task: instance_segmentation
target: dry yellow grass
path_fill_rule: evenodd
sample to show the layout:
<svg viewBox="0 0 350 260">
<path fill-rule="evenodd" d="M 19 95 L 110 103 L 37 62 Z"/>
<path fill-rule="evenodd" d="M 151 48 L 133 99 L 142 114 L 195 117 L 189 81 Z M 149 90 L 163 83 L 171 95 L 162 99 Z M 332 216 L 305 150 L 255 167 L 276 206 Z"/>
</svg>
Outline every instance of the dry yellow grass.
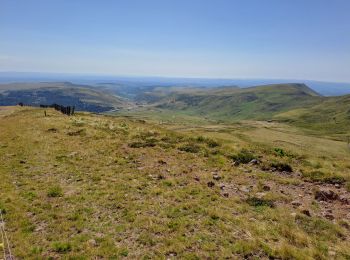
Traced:
<svg viewBox="0 0 350 260">
<path fill-rule="evenodd" d="M 318 156 L 308 155 L 306 159 L 300 156 L 276 156 L 269 145 L 269 138 L 262 144 L 254 141 L 259 132 L 248 125 L 227 126 L 220 129 L 183 129 L 179 132 L 167 129 L 165 125 L 148 124 L 140 120 L 80 113 L 73 117 L 68 117 L 50 109 L 46 118 L 41 108 L 8 108 L 5 116 L 0 117 L 0 208 L 6 211 L 5 218 L 13 251 L 19 259 L 57 258 L 76 259 L 110 258 L 149 259 L 183 258 L 188 259 L 219 258 L 244 258 L 327 259 L 334 255 L 338 259 L 350 257 L 349 223 L 345 206 L 339 202 L 321 203 L 313 199 L 312 188 L 336 189 L 330 184 L 305 182 L 297 172 L 311 168 L 309 160 L 320 160 Z M 262 161 L 262 165 L 244 164 L 233 166 L 231 156 L 236 155 L 243 148 L 250 149 Z M 290 164 L 296 170 L 291 174 L 262 170 L 263 166 L 275 160 Z M 340 154 L 333 153 L 337 167 L 345 177 L 349 169 Z M 298 198 L 311 211 L 311 218 L 302 213 L 302 208 L 295 208 L 290 202 Z M 336 220 L 330 221 L 322 215 L 326 209 L 332 209 Z M 345 187 L 341 186 L 337 191 L 346 194 Z M 325 170 L 332 166 L 324 163 Z M 264 136 L 272 132 L 262 132 Z"/>
</svg>

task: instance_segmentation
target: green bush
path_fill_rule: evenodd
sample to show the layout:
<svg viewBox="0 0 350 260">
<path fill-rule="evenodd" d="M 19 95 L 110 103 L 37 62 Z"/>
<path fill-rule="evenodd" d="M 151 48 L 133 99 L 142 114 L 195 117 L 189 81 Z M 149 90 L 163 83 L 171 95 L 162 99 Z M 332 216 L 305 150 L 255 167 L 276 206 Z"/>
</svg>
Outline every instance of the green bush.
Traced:
<svg viewBox="0 0 350 260">
<path fill-rule="evenodd" d="M 282 157 L 286 156 L 286 152 L 281 148 L 274 148 L 274 153 L 278 156 Z"/>
<path fill-rule="evenodd" d="M 230 157 L 235 161 L 239 163 L 247 164 L 248 163 L 254 159 L 257 159 L 257 157 L 251 152 L 247 150 L 243 149 L 237 154 Z"/>
<path fill-rule="evenodd" d="M 53 250 L 58 253 L 64 253 L 68 252 L 72 250 L 72 247 L 70 243 L 64 242 L 57 242 L 53 243 Z"/>
<path fill-rule="evenodd" d="M 47 193 L 47 196 L 50 197 L 61 197 L 63 196 L 63 192 L 61 187 L 56 185 L 57 186 L 50 187 Z"/>
<path fill-rule="evenodd" d="M 255 197 L 251 197 L 246 200 L 246 202 L 251 206 L 258 207 L 265 206 L 270 207 L 274 207 L 274 205 L 273 201 L 265 199 Z"/>
<path fill-rule="evenodd" d="M 192 143 L 187 143 L 189 144 L 186 144 L 182 146 L 181 145 L 178 149 L 181 151 L 183 151 L 191 153 L 196 153 L 200 152 L 200 146 L 197 145 Z"/>
<path fill-rule="evenodd" d="M 207 139 L 206 144 L 207 142 L 208 147 L 213 148 L 220 146 L 220 144 L 216 141 L 212 139 Z"/>
</svg>

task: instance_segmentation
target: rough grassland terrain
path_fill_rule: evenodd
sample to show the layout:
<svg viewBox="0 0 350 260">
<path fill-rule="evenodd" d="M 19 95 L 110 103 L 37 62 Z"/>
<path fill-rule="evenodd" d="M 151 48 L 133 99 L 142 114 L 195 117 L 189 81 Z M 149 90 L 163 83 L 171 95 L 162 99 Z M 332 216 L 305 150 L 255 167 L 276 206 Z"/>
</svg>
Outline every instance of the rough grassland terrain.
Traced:
<svg viewBox="0 0 350 260">
<path fill-rule="evenodd" d="M 69 117 L 48 109 L 46 118 L 42 109 L 12 107 L 0 109 L 0 209 L 5 212 L 4 217 L 13 253 L 19 259 L 119 259 L 123 258 L 134 259 L 269 259 L 350 259 L 350 239 L 349 152 L 345 143 L 318 138 L 319 147 L 330 146 L 329 152 L 312 145 L 302 149 L 295 149 L 293 139 L 299 136 L 297 143 L 314 142 L 297 130 L 287 130 L 278 124 L 272 128 L 252 122 L 238 124 L 192 128 L 188 126 L 158 125 L 138 119 L 105 116 L 82 113 Z M 281 134 L 274 139 L 270 136 L 277 132 Z"/>
</svg>

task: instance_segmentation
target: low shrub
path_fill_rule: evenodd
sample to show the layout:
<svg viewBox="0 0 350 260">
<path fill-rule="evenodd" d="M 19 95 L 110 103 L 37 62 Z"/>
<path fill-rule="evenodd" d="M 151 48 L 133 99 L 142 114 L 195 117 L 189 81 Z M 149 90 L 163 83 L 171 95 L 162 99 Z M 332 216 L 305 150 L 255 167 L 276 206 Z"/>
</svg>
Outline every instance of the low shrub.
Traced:
<svg viewBox="0 0 350 260">
<path fill-rule="evenodd" d="M 56 185 L 57 186 L 50 187 L 47 193 L 47 196 L 50 197 L 61 197 L 63 196 L 63 192 L 61 187 Z"/>
<path fill-rule="evenodd" d="M 191 138 L 192 141 L 202 143 L 206 143 L 209 148 L 214 148 L 220 146 L 219 142 L 218 142 L 215 140 L 207 137 L 199 136 L 195 138 Z"/>
<path fill-rule="evenodd" d="M 128 144 L 129 147 L 134 148 L 140 148 L 151 147 L 155 147 L 158 141 L 158 140 L 154 138 L 150 138 L 148 139 L 147 139 L 143 141 L 136 141 Z"/>
<path fill-rule="evenodd" d="M 272 162 L 270 165 L 270 167 L 276 169 L 277 171 L 286 172 L 293 172 L 293 171 L 292 167 L 288 164 L 283 162 Z"/>
<path fill-rule="evenodd" d="M 209 148 L 214 148 L 220 146 L 220 144 L 216 141 L 212 139 L 207 139 L 206 142 Z"/>
<path fill-rule="evenodd" d="M 184 137 L 182 136 L 171 133 L 172 134 L 168 134 L 162 137 L 160 140 L 166 143 L 173 144 L 175 144 L 183 141 Z"/>
<path fill-rule="evenodd" d="M 68 252 L 72 250 L 72 247 L 70 243 L 64 242 L 54 242 L 52 246 L 54 251 L 58 253 L 64 253 Z"/>
<path fill-rule="evenodd" d="M 303 172 L 302 175 L 303 178 L 309 181 L 314 182 L 319 182 L 333 184 L 344 184 L 346 181 L 344 177 L 337 175 L 331 175 L 321 171 L 317 170 L 315 171 L 307 172 Z"/>
<path fill-rule="evenodd" d="M 189 143 L 179 147 L 178 149 L 181 151 L 183 151 L 191 153 L 196 153 L 200 152 L 200 146 L 192 143 Z"/>
<path fill-rule="evenodd" d="M 272 207 L 270 208 L 274 207 L 274 204 L 272 200 L 269 200 L 255 197 L 251 197 L 246 200 L 246 201 L 249 205 L 255 207 L 259 207 L 263 206 Z"/>
<path fill-rule="evenodd" d="M 282 157 L 286 156 L 287 155 L 285 151 L 281 148 L 274 148 L 274 151 L 275 155 Z"/>
<path fill-rule="evenodd" d="M 334 184 L 344 184 L 346 181 L 344 177 L 340 176 L 330 176 L 325 178 L 324 177 L 324 181 L 325 183 Z"/>
<path fill-rule="evenodd" d="M 238 154 L 230 156 L 235 162 L 246 164 L 253 160 L 258 158 L 251 152 L 247 150 L 243 149 L 238 153 Z"/>
</svg>

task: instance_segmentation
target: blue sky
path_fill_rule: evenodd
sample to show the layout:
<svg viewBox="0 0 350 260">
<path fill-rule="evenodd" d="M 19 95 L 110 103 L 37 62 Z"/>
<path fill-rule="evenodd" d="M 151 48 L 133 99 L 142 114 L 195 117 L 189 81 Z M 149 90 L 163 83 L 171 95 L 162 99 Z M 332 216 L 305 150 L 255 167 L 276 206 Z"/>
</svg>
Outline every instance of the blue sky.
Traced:
<svg viewBox="0 0 350 260">
<path fill-rule="evenodd" d="M 117 75 L 162 76 L 232 78 L 276 78 L 350 81 L 350 0 L 344 0 L 141 0 L 94 0 L 0 0 L 0 71 L 24 71 L 103 74 Z"/>
</svg>

